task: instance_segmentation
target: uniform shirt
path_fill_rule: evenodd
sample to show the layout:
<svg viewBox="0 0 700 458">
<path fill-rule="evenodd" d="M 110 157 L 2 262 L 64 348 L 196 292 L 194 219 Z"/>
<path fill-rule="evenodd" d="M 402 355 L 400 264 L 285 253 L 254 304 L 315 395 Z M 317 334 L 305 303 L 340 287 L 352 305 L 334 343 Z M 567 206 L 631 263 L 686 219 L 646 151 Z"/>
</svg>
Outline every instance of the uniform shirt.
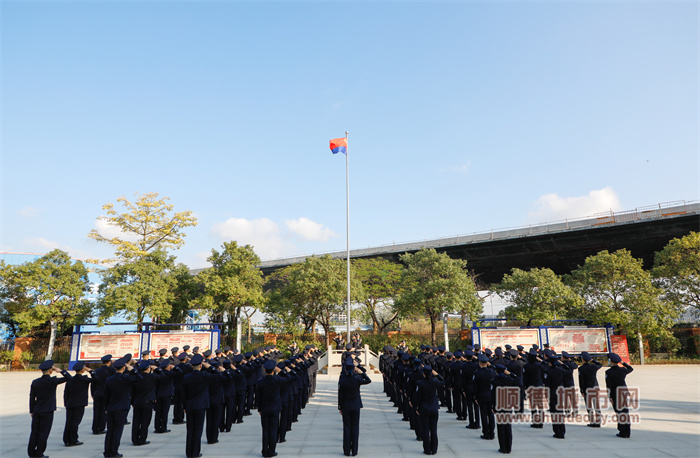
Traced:
<svg viewBox="0 0 700 458">
<path fill-rule="evenodd" d="M 488 367 L 479 367 L 474 373 L 473 377 L 474 395 L 476 400 L 480 403 L 491 403 L 491 380 L 496 376 L 496 372 Z"/>
<path fill-rule="evenodd" d="M 88 389 L 93 381 L 93 379 L 82 374 L 76 374 L 66 382 L 64 393 L 64 405 L 66 408 L 83 407 L 88 405 Z"/>
<path fill-rule="evenodd" d="M 278 375 L 267 375 L 258 380 L 256 386 L 256 401 L 258 405 L 257 410 L 262 414 L 266 414 L 279 412 L 282 408 L 281 391 L 281 385 L 284 383 L 289 383 L 293 380 L 290 378 L 284 378 Z"/>
<path fill-rule="evenodd" d="M 634 370 L 630 365 L 623 363 L 624 367 L 614 366 L 607 370 L 605 374 L 606 386 L 609 391 L 609 394 L 615 409 L 617 409 L 617 389 L 620 387 L 626 387 L 626 376 Z"/>
<path fill-rule="evenodd" d="M 420 415 L 424 415 L 438 412 L 439 408 L 439 401 L 437 391 L 439 387 L 444 385 L 445 383 L 444 379 L 439 375 L 436 377 L 424 378 L 418 382 L 413 401 Z"/>
<path fill-rule="evenodd" d="M 104 396 L 104 389 L 106 380 L 110 377 L 116 373 L 116 370 L 111 366 L 105 364 L 96 369 L 92 375 L 93 381 L 91 386 L 92 396 L 97 397 Z"/>
<path fill-rule="evenodd" d="M 209 392 L 209 384 L 212 378 L 213 374 L 204 372 L 201 370 L 194 370 L 189 374 L 185 375 L 182 385 L 185 398 L 185 410 L 195 410 L 206 409 L 210 407 Z"/>
<path fill-rule="evenodd" d="M 60 378 L 45 374 L 33 381 L 30 388 L 30 397 L 29 410 L 30 414 L 37 413 L 46 413 L 56 411 L 56 389 L 58 385 L 67 382 L 71 377 L 67 371 L 63 370 L 61 373 L 63 377 Z"/>
<path fill-rule="evenodd" d="M 589 388 L 598 387 L 597 372 L 602 366 L 600 363 L 594 360 L 592 360 L 583 364 L 578 368 L 579 374 L 579 386 L 580 390 L 584 393 Z"/>
<path fill-rule="evenodd" d="M 351 375 L 342 377 L 339 379 L 338 388 L 338 409 L 341 411 L 345 411 L 349 412 L 354 411 L 358 411 L 363 407 L 360 392 L 360 386 L 372 383 L 366 373 L 356 374 L 358 373 L 352 373 Z"/>
<path fill-rule="evenodd" d="M 104 393 L 105 399 L 106 411 L 108 412 L 124 410 L 128 410 L 130 406 L 131 394 L 132 385 L 139 379 L 141 374 L 137 374 L 133 372 L 128 373 L 124 372 L 121 373 L 117 372 L 106 380 Z"/>
</svg>

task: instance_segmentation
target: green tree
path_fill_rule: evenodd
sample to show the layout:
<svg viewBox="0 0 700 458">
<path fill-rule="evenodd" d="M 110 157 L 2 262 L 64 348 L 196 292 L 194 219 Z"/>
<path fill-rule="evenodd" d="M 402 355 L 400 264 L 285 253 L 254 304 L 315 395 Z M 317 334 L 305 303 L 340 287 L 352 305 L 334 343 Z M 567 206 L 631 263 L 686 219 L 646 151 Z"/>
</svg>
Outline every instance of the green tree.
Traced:
<svg viewBox="0 0 700 458">
<path fill-rule="evenodd" d="M 614 324 L 620 332 L 637 335 L 641 346 L 642 335 L 661 336 L 670 336 L 669 330 L 678 314 L 678 309 L 671 304 L 661 299 L 662 290 L 652 283 L 651 274 L 643 269 L 642 261 L 633 257 L 628 250 L 622 249 L 611 254 L 606 250 L 587 258 L 582 266 L 575 270 L 568 279 L 572 287 L 583 299 L 579 314 L 597 324 Z"/>
<path fill-rule="evenodd" d="M 345 311 L 344 305 L 347 293 L 347 272 L 346 261 L 331 258 L 329 254 L 319 257 L 314 256 L 310 257 L 289 272 L 288 280 L 281 294 L 287 304 L 293 304 L 293 308 L 299 313 L 313 317 L 313 321 L 323 326 L 326 338 L 326 348 L 330 346 L 330 335 L 334 316 Z M 362 285 L 351 273 L 351 300 L 356 300 L 362 296 Z"/>
<path fill-rule="evenodd" d="M 212 254 L 207 260 L 213 265 L 199 274 L 197 278 L 203 285 L 203 294 L 199 302 L 200 307 L 210 312 L 212 320 L 224 322 L 229 333 L 234 332 L 242 313 L 252 316 L 251 310 L 256 310 L 264 304 L 263 285 L 262 273 L 258 267 L 260 260 L 251 245 L 239 246 L 236 241 L 222 243 L 222 252 L 212 249 Z"/>
<path fill-rule="evenodd" d="M 67 253 L 60 250 L 54 250 L 49 253 L 33 261 L 13 266 L 3 265 L 0 271 L 0 296 L 5 310 L 11 311 L 13 320 L 17 322 L 22 333 L 30 333 L 49 324 L 50 330 L 50 337 L 46 359 L 51 359 L 57 334 L 67 328 L 88 318 L 91 313 L 90 303 L 85 297 L 89 290 L 88 270 L 81 261 L 72 261 Z"/>
<path fill-rule="evenodd" d="M 173 269 L 165 274 L 173 278 L 168 282 L 170 286 L 170 300 L 171 308 L 169 317 L 162 316 L 162 320 L 171 323 L 185 323 L 191 310 L 197 308 L 197 302 L 200 298 L 203 292 L 203 286 L 198 280 L 197 276 L 191 275 L 189 268 L 185 265 L 179 262 Z"/>
<path fill-rule="evenodd" d="M 534 325 L 540 325 L 558 318 L 564 318 L 568 310 L 581 306 L 581 298 L 568 286 L 549 268 L 534 268 L 528 271 L 514 268 L 510 274 L 506 274 L 499 284 L 492 286 L 492 290 L 505 300 L 513 304 L 505 309 L 504 314 L 507 318 L 516 320 L 529 321 Z"/>
<path fill-rule="evenodd" d="M 271 332 L 286 333 L 294 334 L 301 324 L 301 332 L 308 333 L 312 333 L 314 329 L 316 321 L 315 316 L 306 309 L 300 306 L 294 302 L 294 298 L 290 296 L 291 290 L 289 283 L 293 272 L 300 268 L 301 264 L 294 264 L 281 269 L 277 270 L 266 277 L 264 286 L 266 298 L 265 305 L 263 310 L 266 314 L 266 320 L 265 324 Z"/>
<path fill-rule="evenodd" d="M 474 305 L 475 311 L 481 307 L 481 302 L 473 300 L 477 293 L 473 280 L 465 269 L 466 261 L 462 260 L 452 259 L 446 254 L 437 252 L 433 249 L 422 249 L 414 254 L 406 253 L 400 257 L 406 267 L 402 273 L 402 282 L 404 286 L 396 301 L 396 307 L 400 313 L 413 316 L 420 315 L 427 317 L 430 321 L 431 329 L 431 343 L 435 345 L 436 325 L 444 313 L 455 312 L 465 307 L 466 302 Z"/>
<path fill-rule="evenodd" d="M 367 314 L 371 320 L 374 333 L 384 333 L 387 327 L 393 323 L 398 316 L 398 312 L 395 308 L 393 303 L 400 290 L 402 266 L 388 260 L 379 258 L 351 260 L 351 265 L 358 280 L 362 283 L 364 294 L 361 301 L 364 305 Z"/>
<path fill-rule="evenodd" d="M 159 198 L 159 193 L 147 193 L 142 195 L 136 194 L 136 201 L 132 203 L 123 196 L 116 200 L 125 208 L 122 212 L 118 212 L 112 203 L 107 203 L 101 208 L 108 213 L 97 218 L 108 226 L 119 230 L 121 234 L 114 236 L 105 235 L 96 229 L 91 230 L 88 236 L 96 241 L 107 243 L 113 246 L 118 260 L 122 262 L 143 257 L 155 250 L 179 249 L 184 243 L 184 228 L 197 225 L 197 220 L 189 210 L 181 212 L 173 213 L 174 206 L 168 203 L 169 197 Z"/>
<path fill-rule="evenodd" d="M 696 313 L 700 313 L 700 232 L 693 232 L 681 238 L 673 238 L 662 251 L 656 253 L 653 274 L 656 279 L 657 284 L 663 288 L 667 299 L 681 309 L 693 308 Z"/>
<path fill-rule="evenodd" d="M 157 323 L 170 317 L 172 310 L 173 291 L 176 287 L 176 279 L 172 272 L 176 269 L 174 256 L 169 256 L 162 250 L 155 250 L 135 259 L 115 265 L 101 272 L 102 280 L 100 287 L 100 298 L 98 302 L 100 306 L 100 323 L 118 312 L 123 312 L 128 320 L 138 323 L 138 329 L 147 317 L 152 321 Z"/>
</svg>

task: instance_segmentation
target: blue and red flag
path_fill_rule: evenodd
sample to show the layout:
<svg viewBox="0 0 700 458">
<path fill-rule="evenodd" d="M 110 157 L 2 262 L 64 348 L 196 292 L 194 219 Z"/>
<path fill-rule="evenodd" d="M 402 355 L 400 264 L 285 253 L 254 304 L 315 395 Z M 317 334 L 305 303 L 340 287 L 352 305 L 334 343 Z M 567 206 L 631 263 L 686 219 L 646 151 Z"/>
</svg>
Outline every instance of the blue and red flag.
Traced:
<svg viewBox="0 0 700 458">
<path fill-rule="evenodd" d="M 347 155 L 347 138 L 338 138 L 330 140 L 330 148 L 333 154 L 342 153 Z"/>
</svg>

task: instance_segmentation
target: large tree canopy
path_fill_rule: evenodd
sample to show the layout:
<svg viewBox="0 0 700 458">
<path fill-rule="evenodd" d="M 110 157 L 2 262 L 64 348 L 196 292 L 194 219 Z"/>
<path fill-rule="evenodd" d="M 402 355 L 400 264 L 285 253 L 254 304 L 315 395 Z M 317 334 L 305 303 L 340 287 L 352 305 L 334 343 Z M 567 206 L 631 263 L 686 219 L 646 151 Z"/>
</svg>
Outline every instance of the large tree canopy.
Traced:
<svg viewBox="0 0 700 458">
<path fill-rule="evenodd" d="M 652 284 L 651 274 L 643 269 L 641 260 L 633 258 L 629 251 L 622 249 L 610 254 L 607 250 L 587 258 L 582 266 L 575 270 L 568 279 L 574 290 L 583 297 L 583 301 L 579 313 L 596 324 L 614 324 L 620 331 L 635 335 L 666 335 L 674 320 L 678 315 L 678 309 L 669 303 L 661 299 L 662 290 Z"/>
<path fill-rule="evenodd" d="M 568 311 L 581 305 L 581 298 L 570 287 L 565 285 L 560 278 L 550 268 L 534 268 L 528 271 L 514 268 L 510 274 L 506 274 L 500 283 L 492 287 L 493 291 L 513 305 L 506 307 L 503 314 L 506 318 L 530 322 L 533 325 L 541 325 L 551 320 L 564 318 Z"/>
<path fill-rule="evenodd" d="M 90 288 L 87 269 L 81 261 L 72 261 L 67 253 L 60 250 L 54 250 L 49 253 L 31 262 L 15 266 L 2 265 L 0 269 L 0 296 L 5 310 L 11 311 L 13 320 L 17 322 L 22 333 L 29 333 L 48 324 L 50 328 L 50 339 L 47 354 L 47 360 L 52 357 L 56 337 L 59 332 L 68 327 L 85 321 L 91 314 L 90 303 L 85 297 Z"/>
<path fill-rule="evenodd" d="M 396 306 L 399 311 L 408 315 L 423 315 L 429 318 L 431 325 L 431 343 L 435 344 L 436 324 L 444 313 L 462 311 L 467 303 L 473 307 L 472 313 L 476 313 L 481 305 L 473 280 L 465 269 L 466 261 L 454 259 L 443 253 L 438 253 L 433 249 L 422 249 L 414 254 L 407 253 L 400 257 L 406 266 L 402 274 L 402 281 L 405 286 L 396 301 Z"/>
<path fill-rule="evenodd" d="M 700 313 L 700 232 L 691 232 L 686 237 L 672 239 L 664 249 L 656 254 L 653 272 L 658 284 L 664 289 L 666 298 L 675 305 L 683 309 L 691 307 L 696 313 Z"/>
<path fill-rule="evenodd" d="M 203 284 L 204 292 L 199 301 L 200 307 L 210 312 L 212 320 L 223 321 L 231 333 L 235 330 L 242 313 L 249 317 L 263 305 L 264 299 L 262 287 L 263 283 L 262 273 L 257 267 L 261 261 L 250 245 L 240 246 L 235 241 L 223 243 L 221 252 L 212 248 L 212 255 L 207 259 L 213 266 L 198 274 L 197 279 Z"/>
<path fill-rule="evenodd" d="M 398 318 L 398 311 L 394 306 L 394 299 L 400 291 L 402 265 L 381 258 L 351 260 L 351 266 L 358 279 L 362 284 L 364 293 L 362 299 L 367 317 L 371 320 L 374 333 L 382 332 Z"/>
<path fill-rule="evenodd" d="M 197 225 L 197 219 L 193 216 L 191 210 L 173 213 L 174 205 L 167 203 L 169 197 L 159 198 L 159 193 L 147 193 L 142 195 L 136 194 L 136 201 L 132 203 L 123 196 L 116 200 L 125 208 L 122 212 L 118 212 L 113 203 L 107 203 L 101 208 L 108 213 L 97 218 L 104 226 L 100 229 L 92 229 L 88 236 L 100 242 L 108 243 L 113 246 L 118 260 L 124 261 L 142 257 L 155 250 L 177 249 L 184 244 L 184 228 Z M 119 231 L 117 235 L 107 235 L 110 229 Z"/>
<path fill-rule="evenodd" d="M 154 322 L 159 322 L 170 317 L 172 312 L 172 300 L 177 283 L 176 276 L 171 274 L 175 268 L 175 258 L 160 250 L 156 250 L 136 259 L 117 264 L 101 272 L 102 278 L 99 303 L 101 307 L 100 314 L 101 322 L 120 312 L 124 314 L 128 320 L 141 324 L 147 317 Z"/>
</svg>

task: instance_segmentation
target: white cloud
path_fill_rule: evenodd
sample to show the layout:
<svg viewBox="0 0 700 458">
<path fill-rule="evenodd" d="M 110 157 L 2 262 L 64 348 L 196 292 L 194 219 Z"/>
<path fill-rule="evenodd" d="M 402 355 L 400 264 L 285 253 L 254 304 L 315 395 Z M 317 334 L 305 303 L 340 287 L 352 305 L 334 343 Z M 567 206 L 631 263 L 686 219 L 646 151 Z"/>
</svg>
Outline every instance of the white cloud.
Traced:
<svg viewBox="0 0 700 458">
<path fill-rule="evenodd" d="M 224 240 L 232 240 L 238 242 L 239 245 L 252 245 L 259 256 L 263 259 L 267 259 L 281 257 L 293 253 L 296 249 L 293 244 L 284 239 L 281 234 L 277 223 L 267 218 L 260 218 L 252 220 L 232 217 L 223 222 L 217 223 L 212 227 L 212 232 Z"/>
<path fill-rule="evenodd" d="M 75 259 L 84 260 L 94 258 L 89 252 L 82 250 L 73 248 L 68 245 L 46 239 L 42 237 L 33 237 L 31 238 L 27 238 L 23 240 L 23 244 L 30 247 L 31 250 L 44 254 L 49 252 L 55 249 L 59 249 L 68 253 L 71 258 Z"/>
<path fill-rule="evenodd" d="M 282 225 L 267 218 L 250 219 L 232 217 L 225 221 L 215 224 L 212 228 L 212 233 L 223 241 L 236 241 L 240 245 L 252 245 L 259 256 L 264 260 L 296 255 L 300 254 L 300 249 L 293 241 L 327 242 L 330 238 L 338 236 L 335 232 L 319 223 L 303 217 L 293 220 L 285 220 Z"/>
<path fill-rule="evenodd" d="M 95 219 L 94 225 L 99 234 L 108 239 L 117 238 L 127 241 L 134 242 L 138 240 L 138 236 L 134 234 L 124 232 L 117 226 L 110 224 L 107 220 L 102 218 Z"/>
<path fill-rule="evenodd" d="M 284 223 L 291 232 L 300 237 L 306 240 L 315 241 L 326 242 L 332 237 L 337 237 L 338 235 L 333 230 L 302 216 L 301 218 L 294 220 L 286 220 Z"/>
<path fill-rule="evenodd" d="M 43 211 L 43 209 L 39 209 L 29 206 L 22 208 L 19 212 L 20 216 L 30 219 L 37 219 L 39 218 L 39 214 Z"/>
<path fill-rule="evenodd" d="M 535 203 L 536 209 L 528 214 L 528 220 L 536 223 L 558 221 L 569 219 L 587 217 L 599 213 L 609 211 L 617 211 L 621 210 L 621 206 L 619 198 L 614 190 L 609 186 L 599 190 L 593 190 L 584 196 L 572 197 L 561 197 L 555 193 L 541 196 Z"/>
</svg>

